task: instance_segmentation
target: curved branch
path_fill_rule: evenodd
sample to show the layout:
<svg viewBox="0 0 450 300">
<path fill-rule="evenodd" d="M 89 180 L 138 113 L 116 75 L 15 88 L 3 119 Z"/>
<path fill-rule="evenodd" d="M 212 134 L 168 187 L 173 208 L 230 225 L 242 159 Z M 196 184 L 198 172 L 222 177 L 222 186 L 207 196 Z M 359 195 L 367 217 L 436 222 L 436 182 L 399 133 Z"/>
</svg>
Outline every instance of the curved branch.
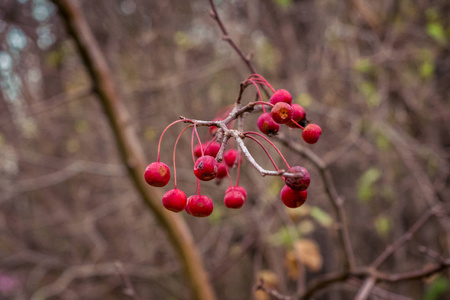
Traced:
<svg viewBox="0 0 450 300">
<path fill-rule="evenodd" d="M 111 127 L 122 162 L 126 165 L 130 179 L 146 205 L 150 208 L 167 232 L 170 240 L 177 252 L 185 268 L 187 278 L 190 282 L 195 298 L 205 300 L 216 299 L 213 289 L 203 265 L 200 254 L 196 247 L 191 233 L 181 217 L 166 210 L 160 204 L 161 195 L 159 191 L 148 186 L 145 182 L 143 176 L 146 162 L 142 146 L 139 141 L 124 103 L 117 92 L 115 83 L 105 58 L 99 47 L 95 38 L 79 6 L 78 0 L 52 0 L 56 5 L 70 35 L 75 42 L 78 51 L 89 74 L 94 87 Z"/>
</svg>

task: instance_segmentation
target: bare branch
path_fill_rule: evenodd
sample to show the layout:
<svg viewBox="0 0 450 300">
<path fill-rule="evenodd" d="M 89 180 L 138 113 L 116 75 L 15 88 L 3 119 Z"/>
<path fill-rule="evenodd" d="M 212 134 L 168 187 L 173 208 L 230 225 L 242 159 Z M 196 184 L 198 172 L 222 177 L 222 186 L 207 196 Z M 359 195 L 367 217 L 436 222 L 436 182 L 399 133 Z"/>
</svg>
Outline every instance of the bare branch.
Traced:
<svg viewBox="0 0 450 300">
<path fill-rule="evenodd" d="M 260 278 L 258 283 L 255 288 L 258 290 L 264 291 L 264 292 L 278 300 L 292 300 L 293 298 L 289 296 L 283 295 L 276 290 L 265 286 L 264 281 L 262 278 Z"/>
<path fill-rule="evenodd" d="M 192 235 L 184 221 L 180 216 L 168 212 L 160 203 L 161 196 L 159 191 L 148 186 L 143 178 L 145 162 L 145 158 L 142 146 L 130 121 L 130 115 L 124 103 L 116 89 L 117 85 L 115 83 L 105 58 L 86 20 L 77 0 L 52 0 L 56 5 L 70 35 L 75 42 L 77 49 L 90 76 L 94 89 L 103 108 L 110 125 L 123 163 L 127 168 L 130 179 L 146 205 L 151 209 L 168 233 L 171 242 L 178 253 L 186 271 L 186 277 L 190 282 L 195 299 L 210 300 L 216 299 L 213 289 L 203 265 L 201 257 L 195 245 Z"/>
</svg>

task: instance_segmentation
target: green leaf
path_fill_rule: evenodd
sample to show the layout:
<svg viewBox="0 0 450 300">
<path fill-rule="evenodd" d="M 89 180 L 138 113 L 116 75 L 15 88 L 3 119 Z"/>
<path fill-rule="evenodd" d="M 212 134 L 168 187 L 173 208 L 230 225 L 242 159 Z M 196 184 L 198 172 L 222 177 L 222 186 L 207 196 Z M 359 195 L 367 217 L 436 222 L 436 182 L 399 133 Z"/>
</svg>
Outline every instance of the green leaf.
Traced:
<svg viewBox="0 0 450 300">
<path fill-rule="evenodd" d="M 365 172 L 361 177 L 360 179 L 359 179 L 357 191 L 358 189 L 358 198 L 359 198 L 361 202 L 365 202 L 365 203 L 369 202 L 372 198 L 374 194 L 373 184 L 378 180 L 381 175 L 381 171 L 379 169 L 375 168 L 371 168 Z"/>
<path fill-rule="evenodd" d="M 448 280 L 443 277 L 439 276 L 433 280 L 430 285 L 427 289 L 423 298 L 423 300 L 435 300 L 447 292 L 449 288 L 448 284 Z"/>
<path fill-rule="evenodd" d="M 379 216 L 375 221 L 375 228 L 379 236 L 383 237 L 387 237 L 391 229 L 391 221 L 388 217 L 384 216 Z"/>
<path fill-rule="evenodd" d="M 310 94 L 306 93 L 301 93 L 296 97 L 295 102 L 296 103 L 300 105 L 305 108 L 310 106 L 313 100 L 313 99 Z"/>
<path fill-rule="evenodd" d="M 268 241 L 273 245 L 278 246 L 282 245 L 286 246 L 290 246 L 292 243 L 291 235 L 289 231 L 288 227 L 281 227 L 277 232 L 273 234 L 268 237 Z M 294 235 L 293 239 L 298 239 L 299 237 Z M 294 232 L 298 232 L 295 229 Z"/>
<path fill-rule="evenodd" d="M 221 207 L 215 207 L 213 213 L 209 216 L 208 221 L 209 221 L 211 225 L 216 225 L 220 224 L 221 220 L 224 213 L 224 209 Z"/>
<path fill-rule="evenodd" d="M 275 0 L 275 1 L 281 8 L 285 9 L 289 7 L 291 5 L 292 1 L 293 0 Z"/>
<path fill-rule="evenodd" d="M 441 24 L 437 22 L 432 22 L 427 24 L 427 33 L 433 38 L 439 42 L 443 44 L 447 43 L 447 39 L 445 31 Z"/>
<path fill-rule="evenodd" d="M 434 70 L 434 66 L 431 62 L 427 61 L 422 64 L 420 68 L 420 73 L 421 77 L 426 78 L 424 79 L 429 79 L 433 74 Z"/>
<path fill-rule="evenodd" d="M 261 42 L 256 46 L 258 47 L 256 53 L 257 53 L 256 58 L 258 64 L 267 71 L 274 72 L 278 66 L 281 60 L 281 55 L 278 49 L 273 46 L 267 39 L 263 38 Z"/>
<path fill-rule="evenodd" d="M 329 214 L 318 207 L 316 206 L 314 206 L 310 208 L 310 213 L 311 217 L 317 221 L 321 226 L 325 227 L 329 227 L 332 225 L 333 221 L 332 217 Z"/>
<path fill-rule="evenodd" d="M 380 101 L 380 100 L 375 87 L 374 84 L 368 81 L 365 81 L 359 85 L 358 86 L 359 91 L 365 98 L 367 102 L 370 107 L 375 107 L 379 105 Z"/>
<path fill-rule="evenodd" d="M 188 50 L 194 47 L 194 45 L 190 37 L 186 33 L 181 31 L 177 31 L 174 35 L 174 41 L 180 48 L 184 50 Z"/>
<path fill-rule="evenodd" d="M 355 64 L 354 68 L 358 71 L 364 73 L 366 73 L 370 72 L 374 70 L 374 66 L 369 59 L 359 59 Z"/>
<path fill-rule="evenodd" d="M 377 132 L 376 140 L 376 144 L 379 150 L 380 149 L 382 151 L 386 151 L 390 149 L 390 142 L 388 138 L 380 131 Z"/>
</svg>

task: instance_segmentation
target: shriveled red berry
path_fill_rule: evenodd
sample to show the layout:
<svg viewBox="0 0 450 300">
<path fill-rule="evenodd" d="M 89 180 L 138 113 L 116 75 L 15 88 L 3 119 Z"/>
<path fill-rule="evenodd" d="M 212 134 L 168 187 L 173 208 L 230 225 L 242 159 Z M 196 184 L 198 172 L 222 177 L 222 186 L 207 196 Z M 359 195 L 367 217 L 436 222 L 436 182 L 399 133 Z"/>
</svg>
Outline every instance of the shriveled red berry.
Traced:
<svg viewBox="0 0 450 300">
<path fill-rule="evenodd" d="M 221 146 L 220 143 L 216 142 L 212 142 L 210 143 L 206 143 L 206 146 L 204 147 L 205 155 L 209 155 L 213 157 L 217 157 L 216 156 L 219 151 Z"/>
<path fill-rule="evenodd" d="M 147 183 L 152 186 L 158 187 L 162 187 L 166 185 L 169 181 L 170 179 L 170 171 L 169 167 L 165 164 L 161 162 L 153 162 L 147 166 L 145 170 L 144 177 Z"/>
<path fill-rule="evenodd" d="M 197 178 L 203 181 L 208 181 L 213 179 L 217 176 L 218 168 L 218 164 L 215 158 L 211 156 L 207 155 L 205 155 L 199 158 L 198 158 L 194 166 L 194 173 Z"/>
<path fill-rule="evenodd" d="M 210 215 L 212 213 L 213 209 L 213 204 L 212 200 L 208 197 L 203 195 L 193 195 L 188 198 L 187 201 L 186 207 L 186 211 L 193 216 L 198 217 L 206 217 Z"/>
<path fill-rule="evenodd" d="M 280 89 L 274 92 L 274 93 L 271 97 L 269 101 L 270 101 L 270 103 L 275 105 L 276 103 L 283 102 L 290 104 L 292 103 L 292 97 L 290 93 L 286 90 L 284 89 Z"/>
<path fill-rule="evenodd" d="M 272 118 L 270 114 L 271 113 L 264 113 L 259 116 L 259 117 L 257 121 L 257 126 L 262 133 L 269 135 L 275 135 L 279 132 L 280 125 L 275 122 Z"/>
<path fill-rule="evenodd" d="M 279 124 L 285 124 L 290 121 L 291 121 L 293 114 L 293 110 L 291 106 L 287 103 L 285 102 L 277 102 L 272 108 L 271 112 L 271 116 L 274 121 Z"/>
<path fill-rule="evenodd" d="M 294 166 L 289 169 L 288 172 L 291 173 L 298 175 L 298 177 L 286 177 L 285 180 L 285 184 L 294 190 L 303 191 L 307 189 L 309 187 L 310 183 L 310 177 L 309 173 L 306 168 L 299 166 Z"/>
<path fill-rule="evenodd" d="M 292 119 L 291 121 L 287 122 L 286 125 L 292 128 L 299 128 L 292 120 L 294 121 L 298 123 L 299 123 L 304 119 L 306 115 L 305 111 L 303 107 L 297 104 L 292 104 L 293 112 Z"/>
<path fill-rule="evenodd" d="M 221 162 L 223 163 L 218 163 L 218 169 L 216 177 L 216 179 L 222 179 L 227 176 L 227 168 L 225 164 L 225 163 Z"/>
<path fill-rule="evenodd" d="M 230 192 L 237 191 L 243 194 L 244 198 L 244 202 L 247 198 L 247 192 L 245 188 L 241 186 L 231 186 L 226 189 L 225 194 L 229 193 Z"/>
<path fill-rule="evenodd" d="M 320 136 L 322 132 L 321 128 L 318 125 L 314 124 L 308 124 L 303 131 L 302 136 L 305 142 L 312 144 L 316 143 L 319 139 Z"/>
<path fill-rule="evenodd" d="M 228 208 L 238 209 L 239 208 L 244 204 L 245 200 L 244 196 L 241 191 L 235 190 L 233 190 L 225 194 L 224 201 L 225 206 Z"/>
<path fill-rule="evenodd" d="M 187 202 L 187 198 L 185 194 L 182 190 L 177 189 L 174 189 L 167 191 L 164 195 L 162 199 L 163 206 L 167 209 L 171 211 L 178 212 L 184 210 Z"/>
<path fill-rule="evenodd" d="M 299 191 L 291 189 L 289 186 L 285 185 L 282 189 L 280 194 L 282 202 L 288 207 L 291 208 L 296 208 L 304 204 L 307 198 L 307 191 Z"/>
<path fill-rule="evenodd" d="M 194 155 L 197 157 L 201 157 L 202 155 L 201 147 L 203 147 L 203 151 L 205 152 L 206 144 L 197 144 L 194 148 Z"/>
</svg>

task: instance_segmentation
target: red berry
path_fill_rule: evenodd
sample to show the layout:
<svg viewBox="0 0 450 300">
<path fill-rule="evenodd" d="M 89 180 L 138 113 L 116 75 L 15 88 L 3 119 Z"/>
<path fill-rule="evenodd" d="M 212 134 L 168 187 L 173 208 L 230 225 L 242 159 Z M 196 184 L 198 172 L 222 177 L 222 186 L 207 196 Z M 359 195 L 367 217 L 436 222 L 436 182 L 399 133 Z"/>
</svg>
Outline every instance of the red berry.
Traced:
<svg viewBox="0 0 450 300">
<path fill-rule="evenodd" d="M 165 164 L 161 162 L 153 162 L 146 167 L 144 175 L 146 181 L 149 185 L 157 187 L 162 187 L 166 185 L 169 181 L 170 179 L 170 171 L 169 167 Z"/>
<path fill-rule="evenodd" d="M 233 191 L 238 191 L 242 193 L 244 197 L 244 202 L 247 198 L 247 192 L 245 188 L 240 186 L 231 186 L 226 189 L 225 194 L 226 194 Z"/>
<path fill-rule="evenodd" d="M 187 200 L 186 211 L 190 214 L 196 217 L 204 217 L 208 216 L 212 213 L 213 209 L 213 204 L 212 200 L 208 197 L 203 195 L 192 195 L 194 196 L 190 196 Z"/>
<path fill-rule="evenodd" d="M 202 155 L 201 147 L 203 147 L 203 151 L 205 152 L 206 145 L 204 144 L 197 144 L 194 148 L 194 155 L 197 157 L 201 157 Z"/>
<path fill-rule="evenodd" d="M 303 107 L 297 104 L 292 104 L 293 112 L 292 120 L 293 120 L 298 123 L 299 123 L 304 119 L 306 115 L 305 111 Z M 292 128 L 299 128 L 294 122 L 290 121 L 286 123 L 286 125 Z"/>
<path fill-rule="evenodd" d="M 245 200 L 244 196 L 240 191 L 236 190 L 233 190 L 225 194 L 224 201 L 225 206 L 228 208 L 238 209 L 239 208 L 244 204 Z"/>
<path fill-rule="evenodd" d="M 291 106 L 285 102 L 277 102 L 272 108 L 271 112 L 271 116 L 274 121 L 279 124 L 285 124 L 290 121 L 291 121 L 293 114 L 293 110 Z"/>
<path fill-rule="evenodd" d="M 272 118 L 270 114 L 271 113 L 265 113 L 261 114 L 257 121 L 257 125 L 260 131 L 265 134 L 270 135 L 275 135 L 279 132 L 280 125 L 275 122 Z"/>
<path fill-rule="evenodd" d="M 187 199 L 187 198 L 185 194 L 182 190 L 177 189 L 173 189 L 168 191 L 164 194 L 164 195 L 162 199 L 163 206 L 167 209 L 171 211 L 178 212 L 183 211 L 186 205 Z"/>
<path fill-rule="evenodd" d="M 221 179 L 227 176 L 227 168 L 225 164 L 225 163 L 221 162 L 223 163 L 218 163 L 218 170 L 217 174 L 216 179 Z"/>
<path fill-rule="evenodd" d="M 320 136 L 322 132 L 321 128 L 318 125 L 314 124 L 308 124 L 303 131 L 302 136 L 305 142 L 312 144 L 316 143 L 319 139 Z"/>
<path fill-rule="evenodd" d="M 208 181 L 213 179 L 217 176 L 218 168 L 218 164 L 215 158 L 211 156 L 207 155 L 205 155 L 199 158 L 198 158 L 194 166 L 194 173 L 197 178 L 203 181 Z"/>
<path fill-rule="evenodd" d="M 236 161 L 238 155 L 238 151 L 235 149 L 228 149 L 224 154 L 224 160 L 225 162 L 230 168 L 233 167 Z M 240 160 L 242 163 L 242 157 L 241 155 Z"/>
<path fill-rule="evenodd" d="M 272 95 L 269 101 L 270 101 L 270 103 L 275 105 L 276 103 L 283 102 L 290 104 L 292 103 L 292 97 L 290 93 L 287 90 L 283 89 L 279 89 Z"/>
<path fill-rule="evenodd" d="M 285 185 L 282 189 L 280 194 L 282 202 L 288 207 L 291 208 L 295 208 L 300 206 L 304 204 L 307 198 L 307 191 L 297 191 L 290 188 L 289 186 Z"/>
<path fill-rule="evenodd" d="M 285 180 L 285 184 L 294 190 L 303 191 L 307 189 L 310 184 L 310 177 L 309 173 L 306 168 L 299 166 L 294 166 L 289 169 L 288 172 L 291 173 L 298 175 L 298 177 L 286 177 Z"/>
<path fill-rule="evenodd" d="M 210 143 L 206 143 L 206 147 L 205 145 L 204 148 L 205 155 L 209 155 L 213 157 L 217 157 L 216 156 L 219 151 L 221 146 L 220 143 L 216 142 L 212 142 Z"/>
</svg>

